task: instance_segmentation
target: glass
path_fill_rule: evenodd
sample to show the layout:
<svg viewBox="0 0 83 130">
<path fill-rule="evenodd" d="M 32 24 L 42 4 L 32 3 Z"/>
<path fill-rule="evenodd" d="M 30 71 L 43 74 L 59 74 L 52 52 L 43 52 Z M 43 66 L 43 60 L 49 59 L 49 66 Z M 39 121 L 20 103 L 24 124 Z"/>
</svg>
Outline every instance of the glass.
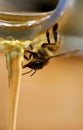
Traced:
<svg viewBox="0 0 83 130">
<path fill-rule="evenodd" d="M 6 57 L 6 61 L 8 73 L 9 85 L 9 109 L 8 130 L 15 130 L 16 128 L 16 122 L 17 108 L 19 95 L 20 89 L 20 83 L 22 71 L 22 65 L 24 50 L 25 44 L 30 40 L 34 39 L 38 35 L 45 32 L 46 30 L 52 26 L 63 13 L 65 8 L 68 1 L 69 0 L 53 0 L 55 1 L 49 0 L 49 2 L 48 4 L 48 0 L 17 0 L 0 0 L 0 43 L 3 47 Z"/>
<path fill-rule="evenodd" d="M 49 0 L 49 2 L 48 4 L 48 0 L 40 0 L 42 1 L 34 0 L 17 0 L 19 1 L 13 0 L 0 0 L 0 37 L 7 37 L 11 36 L 16 39 L 31 39 L 38 35 L 40 33 L 45 32 L 45 30 L 54 24 L 54 23 L 59 17 L 59 16 L 63 14 L 65 5 L 66 5 L 67 1 L 68 0 L 55 0 L 53 1 Z"/>
</svg>

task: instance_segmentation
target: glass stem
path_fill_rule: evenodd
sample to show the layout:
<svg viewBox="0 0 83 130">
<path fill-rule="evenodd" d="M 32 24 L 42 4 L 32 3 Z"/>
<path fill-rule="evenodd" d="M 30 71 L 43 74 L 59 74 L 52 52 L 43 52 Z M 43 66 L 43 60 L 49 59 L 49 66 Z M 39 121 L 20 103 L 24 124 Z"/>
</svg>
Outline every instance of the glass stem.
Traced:
<svg viewBox="0 0 83 130">
<path fill-rule="evenodd" d="M 8 112 L 9 110 L 8 117 L 8 130 L 16 130 L 16 123 L 17 111 L 18 103 L 20 88 L 21 80 L 22 70 L 23 53 L 22 55 L 23 52 L 19 52 L 15 55 L 14 56 L 11 54 L 15 52 L 10 51 L 12 52 L 9 52 L 5 53 L 6 57 L 6 63 L 8 72 L 8 76 L 9 84 L 8 83 L 9 95 L 8 93 L 9 97 L 9 106 L 8 110 L 9 108 Z"/>
</svg>

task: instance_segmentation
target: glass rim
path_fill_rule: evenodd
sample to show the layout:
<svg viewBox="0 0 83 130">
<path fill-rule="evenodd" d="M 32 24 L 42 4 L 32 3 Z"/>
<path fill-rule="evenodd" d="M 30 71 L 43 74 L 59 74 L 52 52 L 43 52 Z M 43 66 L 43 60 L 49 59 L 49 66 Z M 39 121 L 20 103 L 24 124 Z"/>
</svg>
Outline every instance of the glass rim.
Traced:
<svg viewBox="0 0 83 130">
<path fill-rule="evenodd" d="M 43 15 L 47 15 L 48 13 L 48 15 L 54 13 L 52 12 L 57 12 L 57 10 L 60 12 L 58 9 L 58 7 L 62 8 L 62 10 L 65 3 L 67 0 L 58 0 L 58 2 L 55 8 L 56 9 L 51 10 L 51 11 L 37 12 L 32 12 L 34 11 L 30 12 L 26 12 L 22 11 L 24 12 L 17 11 L 13 12 L 15 11 L 11 12 L 7 11 L 0 11 L 0 14 L 2 14 L 5 15 L 3 14 L 8 15 L 13 15 L 26 16 L 41 16 L 43 13 Z"/>
<path fill-rule="evenodd" d="M 10 22 L 8 18 L 8 22 L 4 15 L 6 15 L 4 12 L 4 14 L 0 14 L 1 16 L 1 18 L 5 18 L 0 20 L 0 28 L 1 26 L 0 30 L 1 34 L 0 32 L 1 36 L 2 36 L 6 37 L 12 34 L 12 36 L 16 39 L 20 38 L 22 39 L 26 39 L 28 34 L 28 39 L 32 39 L 38 35 L 39 34 L 43 33 L 57 22 L 57 21 L 64 13 L 68 4 L 67 1 L 69 0 L 59 0 L 59 1 L 55 9 L 52 11 L 41 13 L 38 12 L 38 13 L 28 13 L 28 15 L 26 16 L 26 20 L 22 19 L 25 21 L 20 21 L 23 16 L 24 15 L 22 15 L 18 17 L 18 14 L 17 17 L 18 18 L 20 19 L 17 21 L 11 21 L 11 19 L 10 20 Z M 7 18 L 10 16 L 12 16 L 10 18 L 12 18 L 14 19 L 12 20 L 16 20 L 15 15 L 13 15 L 15 16 L 11 15 L 7 16 L 6 17 Z M 29 14 L 31 17 L 29 18 Z M 29 19 L 27 20 L 27 16 Z M 41 17 L 38 18 L 38 16 L 39 16 Z M 35 19 L 36 16 L 37 19 Z M 37 14 L 37 18 L 36 15 L 36 14 Z"/>
<path fill-rule="evenodd" d="M 67 5 L 68 5 L 68 0 L 59 0 L 59 2 L 55 9 L 54 9 L 52 14 L 49 19 L 45 21 L 45 25 L 46 23 L 48 27 L 48 24 L 52 24 L 56 21 L 57 21 L 58 18 L 63 15 Z"/>
<path fill-rule="evenodd" d="M 46 12 L 27 12 L 29 13 L 25 12 L 10 12 L 4 11 L 0 11 L 0 15 L 1 14 L 5 15 L 3 14 L 7 15 L 11 15 L 14 16 L 12 15 L 25 16 L 41 16 L 43 13 L 43 15 L 47 15 L 48 13 L 48 15 L 52 13 L 54 10 Z"/>
</svg>

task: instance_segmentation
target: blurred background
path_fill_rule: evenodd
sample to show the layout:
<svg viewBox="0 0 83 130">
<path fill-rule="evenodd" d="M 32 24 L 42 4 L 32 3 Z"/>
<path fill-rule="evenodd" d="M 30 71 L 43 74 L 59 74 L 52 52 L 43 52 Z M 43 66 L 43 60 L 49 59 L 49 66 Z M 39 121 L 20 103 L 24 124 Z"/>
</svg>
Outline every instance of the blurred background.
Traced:
<svg viewBox="0 0 83 130">
<path fill-rule="evenodd" d="M 73 57 L 65 58 L 61 58 L 52 59 L 47 66 L 46 66 L 41 70 L 37 71 L 36 74 L 31 77 L 30 78 L 30 74 L 26 75 L 22 77 L 21 91 L 20 94 L 18 110 L 17 123 L 17 130 L 75 130 L 83 130 L 83 59 L 82 57 L 78 57 L 72 56 Z M 77 37 L 80 42 L 80 38 L 82 38 L 83 32 L 83 10 L 82 6 L 83 4 L 83 0 L 74 0 L 74 4 L 71 10 L 67 11 L 70 13 L 67 13 L 63 16 L 59 22 L 60 26 L 60 30 L 62 34 Z M 0 129 L 2 130 L 6 130 L 7 128 L 7 120 L 8 100 L 8 88 L 7 83 L 8 85 L 6 66 L 5 61 L 5 57 L 1 52 L 0 55 L 0 105 Z M 72 39 L 69 40 L 72 41 Z"/>
</svg>

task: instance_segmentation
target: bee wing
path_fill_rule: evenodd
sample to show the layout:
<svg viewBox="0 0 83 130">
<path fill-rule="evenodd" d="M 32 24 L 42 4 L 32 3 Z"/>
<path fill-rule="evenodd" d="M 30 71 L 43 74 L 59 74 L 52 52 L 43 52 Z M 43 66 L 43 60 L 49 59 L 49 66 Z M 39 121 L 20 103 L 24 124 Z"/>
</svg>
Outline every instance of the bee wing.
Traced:
<svg viewBox="0 0 83 130">
<path fill-rule="evenodd" d="M 73 56 L 77 54 L 80 50 L 74 50 L 72 51 L 71 51 L 59 54 L 52 56 L 48 57 L 51 58 L 64 56 Z"/>
</svg>

